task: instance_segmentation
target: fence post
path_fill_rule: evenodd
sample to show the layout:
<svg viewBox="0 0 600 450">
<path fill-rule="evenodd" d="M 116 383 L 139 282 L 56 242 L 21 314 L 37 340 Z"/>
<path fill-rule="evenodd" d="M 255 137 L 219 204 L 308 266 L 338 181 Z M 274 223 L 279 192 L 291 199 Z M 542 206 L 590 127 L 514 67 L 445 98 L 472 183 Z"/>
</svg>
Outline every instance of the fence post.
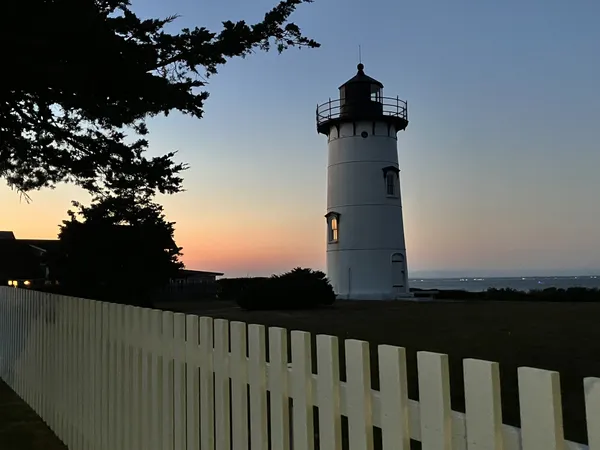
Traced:
<svg viewBox="0 0 600 450">
<path fill-rule="evenodd" d="M 199 326 L 198 317 L 193 315 L 185 316 L 186 324 L 185 330 L 186 336 L 185 348 L 186 352 L 186 423 L 186 446 L 187 450 L 199 450 L 200 446 L 200 387 L 199 360 L 201 364 L 201 355 L 199 335 Z"/>
<path fill-rule="evenodd" d="M 216 450 L 230 450 L 230 434 L 231 430 L 230 423 L 230 389 L 229 374 L 227 369 L 229 352 L 229 324 L 227 320 L 221 319 L 217 319 L 214 323 L 214 374 L 215 380 L 214 385 L 215 405 L 215 438 Z"/>
<path fill-rule="evenodd" d="M 125 422 L 122 437 L 122 444 L 125 449 L 132 449 L 139 448 L 140 444 L 135 438 L 139 436 L 140 418 L 142 413 L 139 403 L 141 384 L 139 363 L 137 360 L 137 356 L 134 345 L 137 340 L 139 331 L 139 325 L 136 314 L 138 309 L 132 305 L 123 306 L 122 321 L 122 328 L 123 332 L 121 336 L 122 349 L 123 389 L 123 405 L 122 414 Z"/>
<path fill-rule="evenodd" d="M 139 442 L 142 449 L 152 449 L 157 445 L 151 440 L 154 436 L 152 430 L 154 415 L 152 411 L 152 407 L 154 399 L 155 356 L 154 357 L 153 347 L 148 348 L 148 342 L 154 344 L 151 333 L 153 329 L 151 311 L 149 308 L 140 308 L 135 310 L 135 320 L 137 324 L 137 333 L 135 333 L 134 350 L 134 364 L 139 366 L 141 381 L 141 390 L 139 394 L 139 403 L 134 403 L 134 409 L 139 407 L 140 417 L 140 425 L 134 442 Z"/>
<path fill-rule="evenodd" d="M 247 361 L 246 350 L 247 346 L 246 323 L 237 321 L 231 323 L 231 348 L 230 371 L 231 379 L 232 439 L 232 450 L 248 450 L 248 418 L 247 385 L 248 381 L 247 372 Z"/>
<path fill-rule="evenodd" d="M 564 443 L 559 373 L 557 372 L 525 367 L 520 367 L 518 370 L 519 400 L 521 416 L 521 433 L 523 450 L 564 450 Z"/>
<path fill-rule="evenodd" d="M 265 327 L 261 325 L 249 325 L 249 365 L 248 370 L 249 378 L 250 400 L 250 423 L 251 435 L 250 437 L 252 450 L 267 450 L 268 446 L 268 424 L 267 405 L 266 354 Z"/>
<path fill-rule="evenodd" d="M 314 430 L 312 396 L 312 378 L 311 357 L 310 334 L 302 331 L 291 331 L 291 338 L 292 360 L 292 371 L 293 423 L 292 433 L 294 450 L 313 450 L 314 446 Z"/>
<path fill-rule="evenodd" d="M 174 316 L 173 312 L 167 311 L 162 311 L 162 328 L 161 351 L 163 356 L 162 403 L 162 443 L 161 450 L 173 450 L 173 436 L 174 421 L 173 416 L 174 402 L 173 404 L 174 384 L 174 360 L 173 355 L 174 345 Z"/>
<path fill-rule="evenodd" d="M 201 360 L 200 367 L 200 409 L 201 425 L 200 430 L 201 450 L 214 450 L 215 446 L 215 414 L 214 391 L 214 326 L 212 318 L 202 317 L 200 321 Z"/>
<path fill-rule="evenodd" d="M 465 359 L 463 364 L 464 370 L 464 377 L 466 412 L 467 450 L 503 450 L 502 420 L 499 363 L 469 359 Z"/>
<path fill-rule="evenodd" d="M 405 348 L 386 345 L 380 345 L 378 349 L 379 365 L 381 409 L 382 409 L 381 425 L 384 450 L 410 450 L 409 417 L 406 359 Z"/>
<path fill-rule="evenodd" d="M 173 337 L 173 355 L 174 359 L 173 368 L 173 446 L 174 450 L 186 450 L 186 402 L 188 397 L 187 393 L 186 376 L 186 318 L 184 314 L 180 313 L 175 313 L 173 317 L 174 320 L 173 325 L 174 330 Z M 193 400 L 189 399 L 190 403 Z"/>
<path fill-rule="evenodd" d="M 130 429 L 133 421 L 131 416 L 125 416 L 126 404 L 132 392 L 127 387 L 127 381 L 130 373 L 126 366 L 127 345 L 125 338 L 126 335 L 125 330 L 130 331 L 126 323 L 126 312 L 127 306 L 119 304 L 113 306 L 113 347 L 115 351 L 115 399 L 115 408 L 114 413 L 115 427 L 114 431 L 115 435 L 115 450 L 130 450 L 127 445 L 126 436 L 126 430 Z"/>
<path fill-rule="evenodd" d="M 162 311 L 156 310 L 150 310 L 150 325 L 148 336 L 153 344 L 151 356 L 150 378 L 151 376 L 150 399 L 149 407 L 151 414 L 149 445 L 150 443 L 152 450 L 162 450 L 162 419 L 163 407 L 162 403 L 163 381 L 163 366 L 164 362 L 162 344 Z"/>
<path fill-rule="evenodd" d="M 288 359 L 288 347 L 287 330 L 277 327 L 269 328 L 269 360 L 270 364 L 269 371 L 270 407 L 271 433 L 271 448 L 281 450 L 289 450 L 290 446 L 290 427 L 289 408 L 288 371 L 287 367 Z"/>
<path fill-rule="evenodd" d="M 340 403 L 340 387 L 339 346 L 337 337 L 322 335 L 316 336 L 317 352 L 317 368 L 318 378 L 317 389 L 319 401 L 319 447 L 334 450 L 342 450 L 342 444 L 341 422 Z"/>
<path fill-rule="evenodd" d="M 586 416 L 589 450 L 600 450 L 600 378 L 593 378 L 589 377 L 584 379 L 585 404 L 586 406 Z"/>
<path fill-rule="evenodd" d="M 374 445 L 373 438 L 373 423 L 371 413 L 372 409 L 371 388 L 370 363 L 370 355 L 368 342 L 351 339 L 345 342 L 346 353 L 347 393 L 348 420 L 349 432 L 350 450 L 373 450 Z"/>
<path fill-rule="evenodd" d="M 100 449 L 102 444 L 102 397 L 104 394 L 102 390 L 102 320 L 102 304 L 98 301 L 93 301 L 93 306 L 91 311 L 94 331 L 93 338 L 93 351 L 92 357 L 93 363 L 92 372 L 94 392 L 92 405 L 93 407 L 93 437 L 92 442 L 94 448 Z"/>
<path fill-rule="evenodd" d="M 450 389 L 448 359 L 448 355 L 429 352 L 417 352 L 419 398 L 421 427 L 421 440 L 423 450 L 450 450 L 452 445 L 452 423 L 450 403 Z"/>
</svg>

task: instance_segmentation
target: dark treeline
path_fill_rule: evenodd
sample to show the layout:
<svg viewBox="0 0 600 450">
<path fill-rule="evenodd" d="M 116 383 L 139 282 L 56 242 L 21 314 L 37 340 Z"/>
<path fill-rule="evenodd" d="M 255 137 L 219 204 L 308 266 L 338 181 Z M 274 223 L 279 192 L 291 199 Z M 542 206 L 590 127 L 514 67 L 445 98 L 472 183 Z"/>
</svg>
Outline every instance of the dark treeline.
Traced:
<svg viewBox="0 0 600 450">
<path fill-rule="evenodd" d="M 593 302 L 600 301 L 600 289 L 595 288 L 572 287 L 567 289 L 551 287 L 539 290 L 521 291 L 510 288 L 491 288 L 486 291 L 476 292 L 472 292 L 461 290 L 446 290 L 436 291 L 432 295 L 435 299 L 446 300 L 482 300 L 505 301 L 536 301 L 559 302 Z M 414 289 L 415 296 L 429 296 L 426 290 Z"/>
</svg>

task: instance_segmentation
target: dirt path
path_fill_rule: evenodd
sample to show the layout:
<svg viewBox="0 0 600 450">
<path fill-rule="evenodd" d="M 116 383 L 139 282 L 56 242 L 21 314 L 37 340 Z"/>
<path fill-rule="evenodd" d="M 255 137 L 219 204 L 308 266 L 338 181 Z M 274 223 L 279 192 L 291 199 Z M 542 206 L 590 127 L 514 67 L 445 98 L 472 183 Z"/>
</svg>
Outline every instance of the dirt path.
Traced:
<svg viewBox="0 0 600 450">
<path fill-rule="evenodd" d="M 0 379 L 0 450 L 66 450 L 67 448 L 46 425 L 34 411 L 13 391 Z"/>
</svg>

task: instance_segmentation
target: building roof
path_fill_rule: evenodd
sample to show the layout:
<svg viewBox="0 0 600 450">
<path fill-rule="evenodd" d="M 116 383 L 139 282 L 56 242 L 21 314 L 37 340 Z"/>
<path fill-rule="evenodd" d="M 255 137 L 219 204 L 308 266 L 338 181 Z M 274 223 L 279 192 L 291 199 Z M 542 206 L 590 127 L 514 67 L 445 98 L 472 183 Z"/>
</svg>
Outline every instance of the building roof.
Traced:
<svg viewBox="0 0 600 450">
<path fill-rule="evenodd" d="M 58 250 L 60 243 L 58 239 L 54 240 L 46 239 L 17 239 L 17 241 L 35 247 L 44 251 L 52 252 Z"/>
<path fill-rule="evenodd" d="M 219 272 L 201 271 L 197 270 L 181 269 L 180 271 L 179 269 L 178 277 L 188 277 L 197 275 L 198 276 L 222 276 L 225 274 Z"/>
<path fill-rule="evenodd" d="M 384 87 L 382 83 L 369 76 L 364 73 L 364 65 L 360 63 L 357 67 L 358 71 L 356 75 L 344 83 L 340 88 L 351 84 L 362 83 L 374 84 L 382 88 Z"/>
<path fill-rule="evenodd" d="M 0 231 L 0 240 L 6 240 L 17 241 L 27 245 L 33 246 L 44 251 L 48 251 L 57 250 L 59 243 L 59 239 L 16 239 L 14 232 L 10 231 Z"/>
</svg>

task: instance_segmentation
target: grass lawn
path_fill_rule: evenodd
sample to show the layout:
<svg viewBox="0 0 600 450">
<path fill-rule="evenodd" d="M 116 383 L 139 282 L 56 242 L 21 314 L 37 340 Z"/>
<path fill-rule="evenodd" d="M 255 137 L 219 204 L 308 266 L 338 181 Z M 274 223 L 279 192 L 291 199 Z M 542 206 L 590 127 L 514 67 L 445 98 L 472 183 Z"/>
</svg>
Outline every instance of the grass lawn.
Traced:
<svg viewBox="0 0 600 450">
<path fill-rule="evenodd" d="M 501 369 L 504 423 L 519 426 L 517 379 L 517 367 L 526 366 L 559 371 L 561 376 L 562 396 L 566 439 L 587 443 L 583 389 L 583 377 L 600 376 L 600 328 L 597 324 L 600 317 L 600 303 L 495 302 L 491 301 L 447 302 L 338 302 L 334 307 L 308 311 L 243 311 L 230 302 L 209 301 L 200 303 L 160 304 L 161 308 L 207 316 L 307 331 L 317 334 L 336 335 L 342 339 L 353 338 L 371 342 L 372 378 L 377 381 L 376 345 L 383 343 L 405 347 L 407 351 L 409 396 L 418 400 L 416 362 L 416 351 L 424 350 L 449 354 L 453 410 L 464 411 L 464 396 L 462 370 L 462 358 L 476 358 L 499 362 Z"/>
<path fill-rule="evenodd" d="M 67 450 L 67 448 L 26 403 L 0 379 L 0 449 L 5 450 Z"/>
</svg>

